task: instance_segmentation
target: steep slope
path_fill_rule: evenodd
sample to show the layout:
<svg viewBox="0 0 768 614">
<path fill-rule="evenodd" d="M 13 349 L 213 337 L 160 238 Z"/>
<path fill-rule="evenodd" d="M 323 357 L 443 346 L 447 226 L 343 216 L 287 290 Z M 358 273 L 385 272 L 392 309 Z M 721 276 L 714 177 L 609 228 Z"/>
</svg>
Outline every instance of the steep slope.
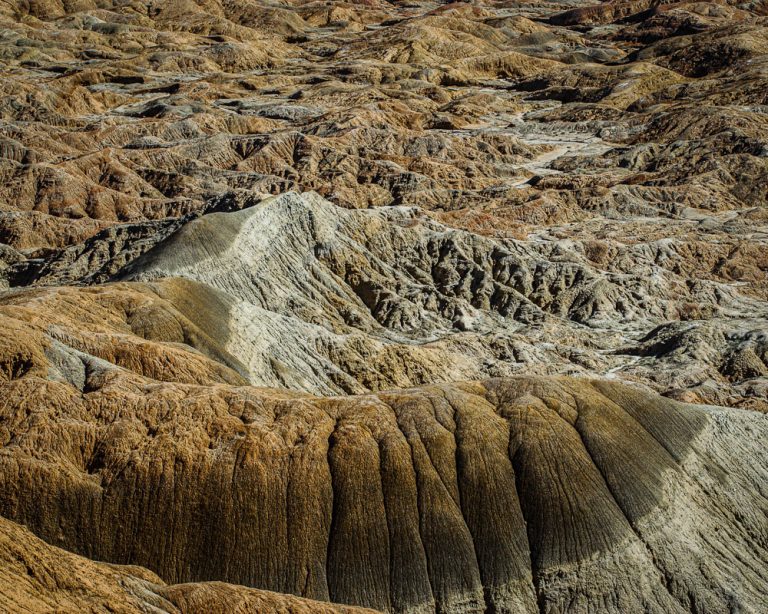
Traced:
<svg viewBox="0 0 768 614">
<path fill-rule="evenodd" d="M 89 612 L 176 614 L 206 612 L 212 614 L 245 614 L 250 611 L 268 614 L 364 614 L 370 610 L 340 606 L 219 583 L 208 583 L 167 586 L 153 572 L 134 566 L 120 566 L 93 562 L 47 544 L 19 525 L 0 517 L 0 607 L 7 612 L 78 614 Z"/>
<path fill-rule="evenodd" d="M 346 392 L 518 373 L 612 373 L 649 384 L 659 391 L 698 394 L 712 402 L 743 395 L 745 405 L 768 382 L 768 348 L 760 331 L 768 325 L 768 304 L 743 295 L 731 286 L 712 281 L 687 282 L 686 276 L 662 265 L 657 250 L 634 251 L 631 270 L 603 271 L 590 259 L 591 242 L 583 239 L 557 243 L 494 239 L 445 226 L 416 208 L 390 208 L 364 211 L 343 209 L 313 194 L 288 194 L 262 201 L 238 212 L 207 215 L 192 222 L 120 271 L 123 278 L 146 280 L 178 276 L 204 283 L 233 299 L 226 348 L 250 371 L 252 384 L 286 386 L 315 393 Z M 678 326 L 667 346 L 657 342 L 652 352 L 648 344 L 670 320 L 682 317 L 692 303 L 700 307 L 699 322 Z M 741 372 L 730 367 L 729 357 L 753 352 L 752 367 Z M 698 386 L 709 377 L 720 383 L 717 389 Z M 672 351 L 687 356 L 684 369 Z"/>
<path fill-rule="evenodd" d="M 23 523 L 47 541 L 94 559 L 145 566 L 170 583 L 220 580 L 274 591 L 397 612 L 551 611 L 724 611 L 733 607 L 758 611 L 765 604 L 768 510 L 765 499 L 767 418 L 759 413 L 683 404 L 606 380 L 524 377 L 388 391 L 369 395 L 325 398 L 216 382 L 229 371 L 203 354 L 197 354 L 197 381 L 188 381 L 190 347 L 140 339 L 124 327 L 119 365 L 82 350 L 114 347 L 114 341 L 82 331 L 68 336 L 39 316 L 51 290 L 18 293 L 3 314 L 5 329 L 14 333 L 2 346 L 3 403 L 0 418 L 0 515 Z M 132 285 L 102 288 L 100 302 L 109 305 L 111 291 L 127 294 Z M 67 290 L 69 305 L 96 290 Z M 166 305 L 166 327 L 185 319 Z M 88 328 L 100 326 L 98 311 Z M 154 372 L 147 365 L 166 365 Z"/>
</svg>

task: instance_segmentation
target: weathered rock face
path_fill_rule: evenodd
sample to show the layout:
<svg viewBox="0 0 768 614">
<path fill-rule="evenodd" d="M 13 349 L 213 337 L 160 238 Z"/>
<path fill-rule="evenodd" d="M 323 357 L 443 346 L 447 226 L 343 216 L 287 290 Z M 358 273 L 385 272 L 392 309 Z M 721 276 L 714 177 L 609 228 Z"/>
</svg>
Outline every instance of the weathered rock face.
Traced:
<svg viewBox="0 0 768 614">
<path fill-rule="evenodd" d="M 14 612 L 45 613 L 53 611 L 62 613 L 103 612 L 127 613 L 144 612 L 175 614 L 205 612 L 213 614 L 245 614 L 249 612 L 276 614 L 288 611 L 299 614 L 373 614 L 370 610 L 334 605 L 216 582 L 167 586 L 153 573 L 137 566 L 120 566 L 93 562 L 47 544 L 22 527 L 0 517 L 0 601 L 5 611 Z"/>
<path fill-rule="evenodd" d="M 682 404 L 613 382 L 549 378 L 518 378 L 426 387 L 361 396 L 321 398 L 225 384 L 183 384 L 184 374 L 175 375 L 173 349 L 163 346 L 164 383 L 146 376 L 146 364 L 128 357 L 147 355 L 147 348 L 123 343 L 125 361 L 121 367 L 31 331 L 40 327 L 58 330 L 23 312 L 23 300 L 41 300 L 22 293 L 10 309 L 19 324 L 3 354 L 3 403 L 0 437 L 0 514 L 23 523 L 49 542 L 95 559 L 146 566 L 170 582 L 219 580 L 390 611 L 576 610 L 633 611 L 689 611 L 693 606 L 715 612 L 734 607 L 759 610 L 765 595 L 766 502 L 761 493 L 768 465 L 762 439 L 768 432 L 768 421 L 761 414 Z M 168 308 L 166 322 L 182 317 Z M 223 375 L 209 366 L 210 380 Z"/>
<path fill-rule="evenodd" d="M 220 342 L 243 366 L 246 381 L 325 394 L 516 374 L 610 374 L 676 398 L 766 411 L 767 255 L 766 27 L 763 7 L 701 3 L 574 3 L 519 6 L 380 2 L 318 4 L 296 0 L 276 6 L 255 2 L 166 2 L 151 8 L 133 3 L 9 3 L 0 12 L 5 32 L 0 48 L 8 67 L 0 130 L 0 285 L 98 284 L 115 279 L 182 276 L 223 290 L 234 335 Z M 320 194 L 274 201 L 260 213 L 236 213 L 291 190 Z M 226 248 L 230 270 L 219 276 L 216 250 L 182 245 L 186 240 Z M 210 260 L 175 267 L 176 257 Z M 162 271 L 150 263 L 166 253 Z M 670 343 L 659 350 L 659 330 Z"/>
<path fill-rule="evenodd" d="M 170 0 L 164 2 L 9 0 L 0 8 L 0 611 L 350 612 L 359 605 L 390 613 L 547 612 L 760 612 L 768 610 L 768 455 L 763 444 L 768 426 L 768 124 L 768 25 L 764 3 L 616 2 L 477 3 Z"/>
<path fill-rule="evenodd" d="M 138 240 L 115 241 L 117 257 L 98 267 L 115 271 L 112 276 L 149 282 L 141 285 L 99 287 L 98 291 L 43 293 L 48 321 L 66 329 L 87 324 L 107 334 L 98 355 L 114 362 L 115 335 L 127 327 L 145 339 L 189 344 L 235 370 L 225 381 L 282 387 L 317 394 L 354 393 L 430 383 L 519 374 L 614 374 L 684 400 L 764 408 L 768 355 L 764 331 L 768 326 L 766 302 L 720 282 L 704 280 L 689 284 L 688 273 L 664 262 L 680 259 L 668 241 L 660 240 L 626 252 L 601 250 L 602 243 L 587 239 L 548 243 L 486 237 L 441 224 L 414 207 L 345 210 L 313 194 L 290 194 L 254 201 L 238 212 L 209 214 L 185 223 L 174 235 L 172 228 Z M 83 246 L 74 260 L 50 261 L 42 271 L 48 282 L 67 280 L 101 258 L 100 241 Z M 206 381 L 211 373 L 190 365 L 187 381 Z M 77 303 L 79 321 L 74 322 L 58 304 Z M 87 304 L 99 296 L 98 319 L 91 318 Z M 124 254 L 135 248 L 144 252 L 126 264 Z M 94 353 L 92 336 L 77 350 Z M 162 379 L 161 367 L 141 373 Z M 132 312 L 122 312 L 127 301 Z"/>
</svg>

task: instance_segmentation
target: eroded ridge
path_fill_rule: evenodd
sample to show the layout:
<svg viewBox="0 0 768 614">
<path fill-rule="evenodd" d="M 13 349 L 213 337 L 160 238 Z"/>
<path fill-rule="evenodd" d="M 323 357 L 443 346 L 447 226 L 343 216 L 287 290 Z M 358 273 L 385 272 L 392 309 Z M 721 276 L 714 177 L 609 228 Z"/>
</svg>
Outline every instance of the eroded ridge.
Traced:
<svg viewBox="0 0 768 614">
<path fill-rule="evenodd" d="M 146 566 L 169 582 L 217 580 L 388 611 L 568 610 L 573 609 L 688 611 L 693 608 L 759 607 L 765 594 L 766 454 L 760 442 L 768 426 L 761 414 L 687 405 L 611 381 L 523 377 L 431 386 L 350 397 L 319 397 L 225 383 L 237 373 L 199 352 L 199 381 L 185 383 L 185 371 L 174 373 L 173 346 L 127 336 L 122 367 L 47 337 L 33 338 L 33 324 L 18 327 L 14 341 L 5 346 L 0 468 L 2 515 L 23 523 L 50 542 L 95 559 Z M 158 360 L 147 348 L 162 347 L 165 382 L 147 377 L 146 366 Z"/>
</svg>

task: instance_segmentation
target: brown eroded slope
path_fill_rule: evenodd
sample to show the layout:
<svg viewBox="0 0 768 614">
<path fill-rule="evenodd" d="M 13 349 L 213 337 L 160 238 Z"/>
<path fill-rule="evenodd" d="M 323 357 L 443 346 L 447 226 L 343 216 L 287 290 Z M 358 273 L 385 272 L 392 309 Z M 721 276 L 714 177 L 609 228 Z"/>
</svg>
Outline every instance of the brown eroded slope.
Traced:
<svg viewBox="0 0 768 614">
<path fill-rule="evenodd" d="M 489 609 L 524 611 L 689 611 L 692 605 L 721 612 L 734 603 L 746 609 L 761 609 L 766 589 L 766 503 L 761 494 L 767 467 L 763 442 L 768 422 L 762 414 L 688 405 L 605 380 L 521 377 L 387 391 L 361 396 L 319 397 L 226 383 L 235 373 L 201 352 L 161 339 L 186 321 L 181 312 L 155 304 L 153 318 L 135 307 L 146 286 L 126 284 L 93 289 L 23 291 L 5 300 L 2 326 L 13 334 L 3 342 L 0 428 L 0 515 L 22 523 L 51 543 L 94 559 L 145 566 L 169 582 L 221 581 L 396 612 L 414 611 L 475 612 Z M 74 310 L 68 323 L 42 309 L 58 293 L 73 306 L 85 299 L 107 306 L 124 295 L 111 323 L 96 311 L 91 324 Z M 190 358 L 196 360 L 197 381 L 189 382 Z M 165 322 L 163 328 L 145 329 L 140 322 Z M 118 358 L 107 352 L 119 344 Z"/>
<path fill-rule="evenodd" d="M 252 611 L 267 614 L 363 614 L 372 611 L 319 602 L 216 582 L 167 586 L 153 572 L 134 566 L 124 566 L 96 563 L 47 544 L 19 525 L 0 517 L 0 606 L 7 612 L 78 614 L 89 612 L 176 614 L 205 612 L 212 614 L 245 614 Z"/>
</svg>

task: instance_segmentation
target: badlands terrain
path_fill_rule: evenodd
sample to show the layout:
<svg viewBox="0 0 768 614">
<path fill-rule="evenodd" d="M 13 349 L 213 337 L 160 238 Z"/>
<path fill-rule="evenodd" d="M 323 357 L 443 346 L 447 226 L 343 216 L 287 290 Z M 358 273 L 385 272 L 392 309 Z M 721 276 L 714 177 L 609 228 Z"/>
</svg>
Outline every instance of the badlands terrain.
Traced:
<svg viewBox="0 0 768 614">
<path fill-rule="evenodd" d="M 480 1 L 476 2 L 243 0 L 0 0 L 0 612 L 358 613 L 768 612 L 768 74 L 768 5 L 763 1 Z"/>
</svg>

